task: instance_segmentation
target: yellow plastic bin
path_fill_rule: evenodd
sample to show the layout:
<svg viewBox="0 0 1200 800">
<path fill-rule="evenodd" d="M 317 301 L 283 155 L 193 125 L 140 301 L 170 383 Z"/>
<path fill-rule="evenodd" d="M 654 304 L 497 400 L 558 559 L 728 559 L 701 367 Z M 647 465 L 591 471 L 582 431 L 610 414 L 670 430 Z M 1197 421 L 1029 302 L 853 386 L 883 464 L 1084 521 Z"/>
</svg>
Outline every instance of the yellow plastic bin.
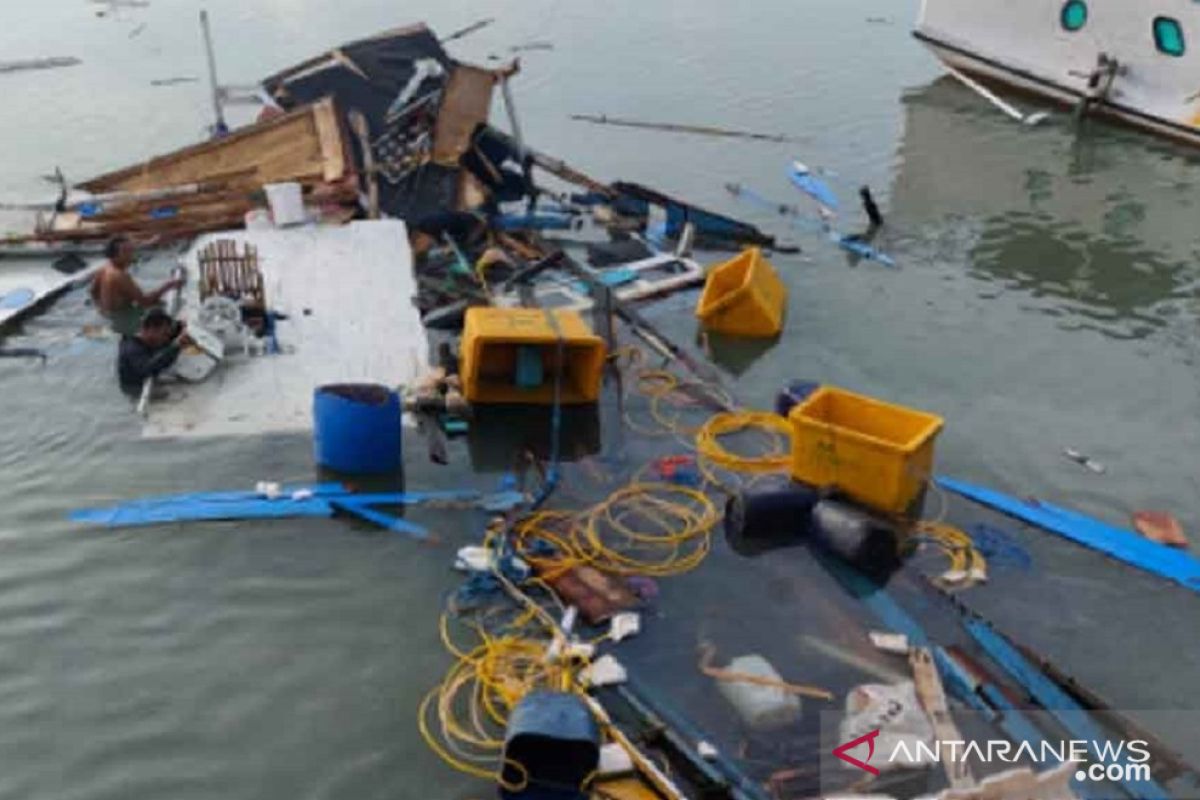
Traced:
<svg viewBox="0 0 1200 800">
<path fill-rule="evenodd" d="M 797 480 L 820 487 L 835 487 L 854 500 L 881 512 L 899 514 L 906 513 L 925 488 L 932 473 L 936 438 L 944 424 L 941 417 L 826 385 L 818 389 L 789 413 L 792 426 L 792 476 Z"/>
<path fill-rule="evenodd" d="M 764 258 L 759 248 L 747 248 L 738 256 L 714 267 L 710 271 L 696 309 L 696 315 L 707 330 L 736 336 L 766 338 L 777 336 L 782 328 L 787 291 L 772 265 Z"/>
<path fill-rule="evenodd" d="M 565 404 L 583 404 L 595 402 L 599 396 L 607 350 L 603 339 L 596 335 L 577 312 L 561 310 L 547 312 L 540 309 L 479 307 L 467 309 L 461 343 L 461 374 L 464 395 L 469 402 L 483 404 L 553 404 L 557 377 L 561 372 L 561 401 Z M 559 363 L 559 333 L 564 341 L 563 363 Z M 546 316 L 553 313 L 558 332 Z"/>
</svg>

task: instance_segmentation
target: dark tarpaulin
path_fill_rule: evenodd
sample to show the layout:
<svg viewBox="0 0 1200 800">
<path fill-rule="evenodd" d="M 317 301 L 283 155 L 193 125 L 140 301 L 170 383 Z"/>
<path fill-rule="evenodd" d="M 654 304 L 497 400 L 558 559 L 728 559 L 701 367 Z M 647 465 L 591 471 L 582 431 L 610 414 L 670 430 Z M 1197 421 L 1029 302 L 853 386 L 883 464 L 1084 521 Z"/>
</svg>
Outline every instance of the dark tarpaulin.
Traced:
<svg viewBox="0 0 1200 800">
<path fill-rule="evenodd" d="M 264 88 L 286 110 L 330 96 L 334 98 L 345 129 L 352 130 L 346 116 L 355 109 L 364 115 L 373 141 L 387 130 L 386 115 L 388 110 L 416 73 L 416 62 L 425 59 L 436 60 L 446 73 L 442 77 L 426 79 L 412 97 L 416 99 L 443 85 L 453 66 L 452 61 L 429 29 L 420 24 L 348 44 L 276 74 L 263 81 Z M 380 208 L 387 213 L 402 218 L 411 218 L 456 206 L 458 170 L 425 166 L 397 184 L 379 178 Z M 363 154 L 357 137 L 350 136 L 356 169 L 363 174 Z"/>
<path fill-rule="evenodd" d="M 385 185 L 391 193 L 391 203 L 385 207 L 389 212 L 402 219 L 413 221 L 418 221 L 456 208 L 459 189 L 460 169 L 428 163 L 418 168 L 394 187 L 381 182 L 381 197 Z"/>
<path fill-rule="evenodd" d="M 392 90 L 388 103 L 413 76 L 415 61 L 427 58 L 437 60 L 448 73 L 453 62 L 429 29 L 423 25 L 414 25 L 344 45 L 323 55 L 282 71 L 264 80 L 263 85 L 272 94 L 283 85 L 291 86 L 299 77 L 316 72 L 322 65 L 338 63 L 340 53 L 365 73 L 371 82 L 382 90 Z"/>
</svg>

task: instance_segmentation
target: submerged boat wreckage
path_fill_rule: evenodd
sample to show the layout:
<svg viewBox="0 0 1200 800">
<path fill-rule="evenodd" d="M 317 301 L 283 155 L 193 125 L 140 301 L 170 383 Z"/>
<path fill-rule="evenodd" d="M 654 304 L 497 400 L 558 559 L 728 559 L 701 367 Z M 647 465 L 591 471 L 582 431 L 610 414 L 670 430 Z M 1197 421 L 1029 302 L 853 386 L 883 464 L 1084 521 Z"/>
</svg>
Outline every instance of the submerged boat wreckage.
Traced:
<svg viewBox="0 0 1200 800">
<path fill-rule="evenodd" d="M 123 233 L 156 243 L 179 242 L 183 286 L 168 303 L 194 333 L 162 400 L 148 380 L 139 405 L 144 436 L 176 438 L 312 431 L 316 463 L 346 480 L 152 498 L 74 512 L 75 523 L 106 528 L 194 521 L 341 517 L 431 543 L 475 525 L 481 541 L 458 548 L 452 566 L 465 574 L 439 625 L 453 665 L 416 711 L 421 736 L 450 767 L 491 783 L 503 798 L 936 798 L 940 800 L 1163 798 L 1197 783 L 1198 773 L 1140 725 L 983 615 L 989 584 L 1030 566 L 1025 537 L 1049 535 L 1099 551 L 1186 595 L 1200 573 L 1192 556 L 1059 507 L 1024 502 L 958 480 L 934 480 L 935 446 L 944 421 L 935 414 L 807 380 L 782 386 L 773 409 L 749 409 L 710 362 L 662 332 L 647 301 L 700 288 L 694 311 L 704 337 L 772 343 L 786 327 L 788 289 L 769 259 L 785 246 L 758 227 L 632 181 L 604 182 L 530 146 L 510 86 L 520 64 L 487 69 L 454 61 L 429 29 L 417 25 L 342 46 L 261 81 L 259 119 L 229 131 L 214 77 L 215 138 L 82 183 L 63 196 L 13 248 L 79 246 Z M 863 236 L 836 232 L 837 197 L 817 172 L 787 162 L 782 173 L 815 208 L 813 215 L 733 185 L 734 198 L 771 209 L 790 229 L 820 234 L 854 258 L 894 266 L 869 240 L 884 221 L 868 190 L 861 194 L 871 226 Z M 411 470 L 469 455 L 475 472 L 501 474 L 499 485 L 450 491 L 365 491 L 357 475 L 393 475 L 405 466 L 404 441 L 425 441 L 429 458 L 407 459 Z M 961 757 L 1001 743 L 1025 758 Z M 490 124 L 494 94 L 503 99 L 509 131 Z M 59 276 L 55 292 L 86 275 Z M 944 507 L 927 518 L 927 493 Z"/>
</svg>

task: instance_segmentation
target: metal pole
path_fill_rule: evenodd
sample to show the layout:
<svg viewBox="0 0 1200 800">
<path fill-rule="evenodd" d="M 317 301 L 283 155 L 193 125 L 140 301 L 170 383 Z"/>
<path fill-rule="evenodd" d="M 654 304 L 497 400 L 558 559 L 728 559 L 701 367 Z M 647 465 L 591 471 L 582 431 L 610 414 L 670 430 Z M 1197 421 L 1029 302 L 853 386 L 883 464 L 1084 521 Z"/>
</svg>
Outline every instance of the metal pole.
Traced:
<svg viewBox="0 0 1200 800">
<path fill-rule="evenodd" d="M 527 157 L 527 153 L 520 127 L 510 86 L 510 81 L 509 77 L 505 77 L 501 83 L 503 96 L 513 135 L 521 161 L 524 163 Z"/>
<path fill-rule="evenodd" d="M 220 88 L 217 76 L 216 65 L 207 11 L 200 10 L 200 19 L 206 51 L 213 107 L 215 117 L 214 134 L 219 135 L 228 130 L 223 114 L 220 96 Z"/>
<path fill-rule="evenodd" d="M 525 141 L 522 134 L 510 86 L 510 76 L 505 76 L 501 83 L 504 100 L 520 162 L 522 175 L 529 192 L 527 207 L 531 212 L 537 200 L 537 192 L 533 185 L 531 158 L 529 152 L 525 146 Z"/>
</svg>

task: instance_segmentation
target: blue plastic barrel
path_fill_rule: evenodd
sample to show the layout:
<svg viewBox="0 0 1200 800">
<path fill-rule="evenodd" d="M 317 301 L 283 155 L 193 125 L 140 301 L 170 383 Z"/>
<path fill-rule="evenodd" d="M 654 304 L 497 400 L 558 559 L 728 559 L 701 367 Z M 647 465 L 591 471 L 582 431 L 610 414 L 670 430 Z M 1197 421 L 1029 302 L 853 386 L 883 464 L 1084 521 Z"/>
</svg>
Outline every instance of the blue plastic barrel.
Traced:
<svg viewBox="0 0 1200 800">
<path fill-rule="evenodd" d="M 316 462 L 320 465 L 339 472 L 351 474 L 377 474 L 397 471 L 402 465 L 402 411 L 398 393 L 383 386 L 371 384 L 341 384 L 318 387 L 314 395 L 314 449 Z"/>
</svg>

